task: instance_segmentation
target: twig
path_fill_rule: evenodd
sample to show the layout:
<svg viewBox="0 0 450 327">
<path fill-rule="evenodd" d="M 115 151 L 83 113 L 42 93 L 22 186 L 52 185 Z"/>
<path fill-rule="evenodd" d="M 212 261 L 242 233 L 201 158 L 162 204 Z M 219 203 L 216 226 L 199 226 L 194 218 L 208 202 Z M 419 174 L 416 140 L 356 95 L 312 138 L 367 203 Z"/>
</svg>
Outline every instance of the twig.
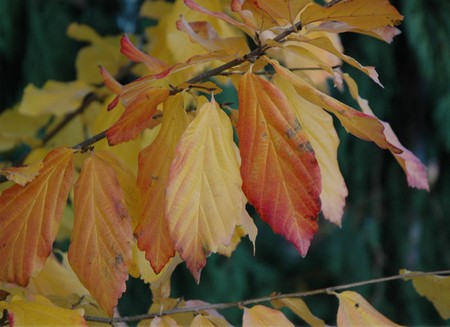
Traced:
<svg viewBox="0 0 450 327">
<path fill-rule="evenodd" d="M 209 310 L 220 310 L 239 307 L 286 298 L 300 298 L 322 294 L 330 294 L 333 292 L 345 289 L 349 289 L 368 285 L 402 279 L 409 278 L 407 279 L 433 275 L 450 275 L 450 270 L 443 270 L 445 271 L 423 272 L 414 272 L 373 279 L 352 283 L 330 287 L 310 291 L 279 294 L 234 302 L 221 303 L 190 307 L 183 307 L 164 311 L 157 313 L 152 313 L 115 318 L 109 318 L 89 316 L 85 316 L 86 321 L 98 322 L 103 323 L 112 324 L 116 322 L 134 322 L 147 319 L 174 314 L 190 312 L 197 312 Z"/>
</svg>

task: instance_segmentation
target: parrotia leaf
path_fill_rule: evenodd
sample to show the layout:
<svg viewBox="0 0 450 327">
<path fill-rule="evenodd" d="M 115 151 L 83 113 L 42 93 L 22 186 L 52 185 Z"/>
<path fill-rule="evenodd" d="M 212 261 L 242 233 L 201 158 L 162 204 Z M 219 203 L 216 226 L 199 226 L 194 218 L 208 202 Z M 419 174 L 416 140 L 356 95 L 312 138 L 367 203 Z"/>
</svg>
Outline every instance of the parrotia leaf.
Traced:
<svg viewBox="0 0 450 327">
<path fill-rule="evenodd" d="M 0 280 L 14 283 L 24 286 L 28 284 L 30 278 L 40 271 L 51 252 L 52 246 L 55 239 L 71 185 L 73 173 L 73 150 L 66 148 L 56 148 L 47 154 L 43 162 L 43 167 L 36 178 L 24 186 L 14 185 L 0 195 Z"/>
<path fill-rule="evenodd" d="M 161 129 L 156 139 L 147 147 L 139 153 L 139 160 L 137 184 L 142 196 L 143 206 L 138 225 L 135 231 L 139 248 L 146 252 L 146 257 L 150 262 L 153 269 L 158 274 L 167 263 L 171 257 L 175 256 L 175 250 L 169 234 L 168 224 L 165 214 L 165 197 L 170 164 L 173 158 L 178 141 L 189 123 L 189 119 L 183 106 L 183 98 L 181 93 L 173 97 L 169 97 L 164 104 L 164 114 Z"/>
<path fill-rule="evenodd" d="M 286 317 L 282 312 L 265 306 L 260 305 L 256 305 L 251 308 L 244 308 L 243 321 L 243 327 L 250 327 L 254 326 L 267 327 L 273 326 L 286 327 L 292 327 L 294 326 Z"/>
<path fill-rule="evenodd" d="M 242 207 L 241 178 L 239 171 L 239 165 L 233 143 L 233 133 L 230 121 L 226 114 L 218 108 L 217 104 L 213 101 L 205 104 L 199 108 L 196 116 L 181 137 L 170 168 L 167 188 L 166 203 L 166 216 L 169 226 L 169 232 L 177 250 L 187 265 L 197 282 L 199 282 L 200 273 L 206 262 L 206 257 L 209 253 L 216 252 L 220 245 L 228 245 L 231 241 L 236 225 L 240 224 Z"/>
<path fill-rule="evenodd" d="M 124 195 L 115 172 L 110 163 L 95 155 L 94 155 L 84 161 L 80 175 L 75 185 L 74 200 L 74 209 L 75 213 L 74 226 L 68 253 L 69 261 L 73 269 L 83 284 L 106 312 L 111 316 L 118 299 L 125 290 L 125 282 L 128 278 L 128 265 L 131 260 L 132 230 L 131 222 L 126 205 Z"/>
<path fill-rule="evenodd" d="M 362 296 L 355 292 L 351 291 L 347 291 L 340 293 L 333 293 L 339 298 L 339 305 L 337 317 L 337 327 L 344 326 L 369 326 L 400 326 L 387 318 L 370 305 Z"/>
<path fill-rule="evenodd" d="M 442 318 L 443 319 L 450 319 L 450 276 L 425 275 L 427 276 L 423 276 L 411 278 L 406 277 L 405 280 L 411 280 L 417 292 L 422 296 L 426 297 L 430 301 L 431 301 Z M 419 272 L 412 272 L 402 269 L 401 272 L 403 274 L 413 274 Z"/>
<path fill-rule="evenodd" d="M 285 96 L 276 86 L 252 73 L 247 73 L 240 79 L 238 92 L 239 98 L 239 120 L 237 126 L 237 131 L 239 138 L 239 147 L 242 160 L 241 172 L 243 180 L 243 190 L 249 201 L 256 209 L 263 220 L 267 222 L 275 232 L 280 234 L 295 245 L 302 256 L 306 255 L 312 238 L 318 228 L 316 219 L 321 207 L 320 199 L 321 183 L 319 167 L 306 134 L 292 110 L 288 101 Z"/>
</svg>

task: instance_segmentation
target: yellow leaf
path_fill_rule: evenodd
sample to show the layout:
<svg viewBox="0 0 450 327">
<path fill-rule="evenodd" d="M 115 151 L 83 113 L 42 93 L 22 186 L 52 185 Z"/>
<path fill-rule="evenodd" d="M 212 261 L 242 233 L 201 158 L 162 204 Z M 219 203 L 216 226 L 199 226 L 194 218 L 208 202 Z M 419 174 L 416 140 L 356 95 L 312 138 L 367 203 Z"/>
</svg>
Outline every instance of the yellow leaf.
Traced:
<svg viewBox="0 0 450 327">
<path fill-rule="evenodd" d="M 58 307 L 44 297 L 40 296 L 37 296 L 33 301 L 29 301 L 16 297 L 9 303 L 7 303 L 8 319 L 11 326 L 80 326 L 87 326 L 86 322 L 83 317 L 83 312 L 79 310 L 70 310 Z"/>
<path fill-rule="evenodd" d="M 255 326 L 262 327 L 270 327 L 274 326 L 283 327 L 292 327 L 294 326 L 285 316 L 282 312 L 274 309 L 269 308 L 265 306 L 260 305 L 256 305 L 249 309 L 244 307 L 243 322 L 243 327 L 251 327 Z"/>
<path fill-rule="evenodd" d="M 299 298 L 282 298 L 284 299 L 275 300 L 271 301 L 273 306 L 278 309 L 282 307 L 287 307 L 299 317 L 311 326 L 320 327 L 324 327 L 326 326 L 323 320 L 320 319 L 313 315 L 303 300 Z"/>
<path fill-rule="evenodd" d="M 15 109 L 10 109 L 1 113 L 0 118 L 0 152 L 8 150 L 20 143 L 25 143 L 31 146 L 40 144 L 40 140 L 36 138 L 38 131 L 49 119 L 48 115 L 33 117 L 28 116 L 21 113 Z"/>
<path fill-rule="evenodd" d="M 348 195 L 348 191 L 341 173 L 337 159 L 337 152 L 339 143 L 339 139 L 334 127 L 332 117 L 321 108 L 307 101 L 298 95 L 292 85 L 284 79 L 277 75 L 275 78 L 275 83 L 285 94 L 307 134 L 310 141 L 320 168 L 322 184 L 322 191 L 320 195 L 322 206 L 321 208 L 325 218 L 340 226 L 346 197 Z"/>
<path fill-rule="evenodd" d="M 101 66 L 108 70 L 111 74 L 116 75 L 121 67 L 127 63 L 127 58 L 121 55 L 119 51 L 119 41 L 122 36 L 114 36 L 102 37 L 92 28 L 88 26 L 75 23 L 69 25 L 67 31 L 67 35 L 76 40 L 90 43 L 90 45 L 83 47 L 78 53 L 77 58 L 75 63 L 77 72 L 77 79 L 93 84 L 99 84 L 103 81 L 98 67 Z"/>
<path fill-rule="evenodd" d="M 139 169 L 137 181 L 138 185 L 143 201 L 143 206 L 138 226 L 135 231 L 139 248 L 146 252 L 146 256 L 155 272 L 159 273 L 163 267 L 167 264 L 168 260 L 175 255 L 174 247 L 169 233 L 168 224 L 164 214 L 166 190 L 170 164 L 174 156 L 175 149 L 182 134 L 190 122 L 183 105 L 183 98 L 181 94 L 178 94 L 173 97 L 169 97 L 164 103 L 164 111 L 161 129 L 156 139 L 146 148 L 139 153 Z"/>
<path fill-rule="evenodd" d="M 66 297 L 72 294 L 85 295 L 89 294 L 88 290 L 81 284 L 78 278 L 67 263 L 66 264 L 60 263 L 54 255 L 51 255 L 47 260 L 45 265 L 38 275 L 30 279 L 30 283 L 27 288 L 36 294 L 47 296 L 53 295 L 54 296 L 61 296 Z M 63 258 L 67 260 L 65 253 Z"/>
<path fill-rule="evenodd" d="M 412 280 L 413 285 L 416 290 L 420 295 L 426 297 L 430 301 L 431 301 L 442 318 L 443 319 L 450 319 L 450 276 L 427 275 L 411 278 L 405 277 L 405 280 Z M 421 272 L 413 272 L 403 269 L 399 272 L 402 274 L 415 274 Z"/>
<path fill-rule="evenodd" d="M 173 6 L 173 4 L 168 2 L 164 0 L 155 0 L 153 1 L 145 1 L 140 8 L 140 10 L 139 15 L 145 17 L 152 19 L 159 19 L 160 17 L 165 15 L 169 13 Z"/>
<path fill-rule="evenodd" d="M 387 26 L 398 25 L 403 18 L 395 8 L 390 4 L 388 0 L 344 0 L 327 7 L 323 7 L 313 2 L 303 10 L 300 17 L 302 24 L 305 25 L 320 21 L 331 21 L 344 22 L 359 29 L 369 31 Z"/>
<path fill-rule="evenodd" d="M 39 172 L 43 165 L 43 163 L 39 161 L 32 164 L 18 167 L 12 167 L 0 169 L 0 174 L 4 174 L 8 180 L 14 181 L 16 183 L 22 186 L 24 186 L 38 176 Z"/>
<path fill-rule="evenodd" d="M 191 327 L 216 327 L 218 326 L 208 319 L 208 317 L 203 315 L 199 314 L 193 320 L 190 326 Z"/>
<path fill-rule="evenodd" d="M 303 37 L 297 35 L 293 35 L 289 38 L 300 42 L 304 42 L 317 48 L 322 49 L 332 54 L 346 62 L 348 64 L 358 69 L 366 74 L 375 82 L 379 85 L 382 86 L 378 78 L 378 74 L 374 67 L 368 66 L 363 66 L 357 61 L 353 58 L 344 54 L 343 54 L 341 50 L 337 49 L 331 40 L 328 35 L 313 38 Z"/>
<path fill-rule="evenodd" d="M 391 321 L 380 313 L 367 302 L 362 296 L 355 292 L 351 291 L 347 291 L 340 293 L 333 293 L 339 298 L 339 305 L 337 317 L 337 326 L 343 326 L 347 327 L 352 326 L 401 326 Z"/>
<path fill-rule="evenodd" d="M 206 262 L 206 255 L 217 251 L 220 245 L 226 245 L 230 243 L 235 228 L 240 222 L 242 206 L 241 179 L 239 171 L 239 167 L 234 148 L 232 127 L 229 119 L 213 100 L 213 102 L 205 104 L 198 109 L 197 115 L 183 134 L 176 149 L 175 156 L 170 168 L 166 198 L 166 217 L 168 221 L 170 234 L 176 250 L 180 252 L 181 258 L 186 261 L 187 265 L 197 282 L 199 283 L 200 273 Z"/>
<path fill-rule="evenodd" d="M 17 184 L 3 191 L 0 197 L 0 280 L 12 282 L 24 286 L 28 284 L 30 277 L 38 273 L 42 268 L 47 258 L 51 254 L 52 245 L 56 237 L 61 218 L 71 185 L 73 173 L 73 150 L 66 148 L 58 148 L 51 151 L 45 158 L 39 176 L 23 187 Z"/>
<path fill-rule="evenodd" d="M 62 116 L 75 110 L 80 107 L 86 95 L 93 91 L 93 87 L 84 82 L 79 80 L 72 82 L 61 82 L 48 80 L 41 89 L 36 88 L 34 85 L 30 84 L 25 88 L 23 97 L 18 111 L 23 114 L 34 116 L 45 114 L 53 114 L 57 116 Z"/>
<path fill-rule="evenodd" d="M 150 324 L 150 327 L 179 327 L 179 326 L 175 320 L 169 316 L 164 316 L 162 317 L 157 317 L 153 318 Z"/>
<path fill-rule="evenodd" d="M 123 192 L 121 188 L 115 170 L 100 156 L 94 155 L 85 160 L 79 177 L 75 185 L 74 208 L 75 212 L 74 227 L 68 254 L 70 264 L 82 283 L 90 292 L 107 314 L 112 315 L 118 299 L 125 290 L 125 282 L 128 278 L 128 265 L 131 260 L 132 234 L 131 221 L 127 210 Z M 99 279 L 97 273 L 102 273 Z"/>
</svg>

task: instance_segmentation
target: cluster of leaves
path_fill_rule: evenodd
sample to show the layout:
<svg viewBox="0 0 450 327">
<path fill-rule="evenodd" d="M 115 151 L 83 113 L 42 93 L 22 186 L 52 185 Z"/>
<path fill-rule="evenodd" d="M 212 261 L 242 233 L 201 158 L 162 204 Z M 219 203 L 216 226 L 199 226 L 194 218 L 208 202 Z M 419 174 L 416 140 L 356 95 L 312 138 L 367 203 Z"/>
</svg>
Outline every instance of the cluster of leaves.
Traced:
<svg viewBox="0 0 450 327">
<path fill-rule="evenodd" d="M 318 228 L 318 214 L 336 224 L 341 225 L 347 190 L 337 162 L 338 139 L 331 114 L 337 118 L 348 132 L 391 152 L 405 172 L 409 186 L 428 190 L 425 167 L 411 152 L 402 146 L 389 125 L 375 117 L 366 100 L 360 98 L 355 81 L 338 67 L 344 62 L 360 70 L 381 86 L 375 68 L 362 65 L 343 53 L 337 34 L 347 32 L 364 34 L 389 42 L 399 33 L 396 26 L 403 18 L 388 1 L 353 0 L 335 1 L 322 6 L 308 0 L 244 1 L 232 0 L 230 5 L 218 0 L 197 2 L 187 0 L 174 2 L 154 1 L 144 3 L 140 14 L 158 21 L 158 26 L 147 29 L 145 52 L 133 45 L 139 39 L 134 36 L 102 37 L 88 26 L 71 24 L 67 35 L 77 40 L 90 43 L 76 56 L 77 80 L 69 83 L 48 81 L 41 90 L 29 84 L 19 106 L 0 116 L 0 151 L 24 142 L 33 148 L 22 166 L 0 169 L 9 181 L 0 196 L 0 278 L 3 292 L 0 304 L 9 323 L 24 323 L 37 319 L 30 312 L 46 311 L 51 318 L 84 324 L 83 315 L 111 318 L 129 274 L 150 283 L 153 296 L 152 313 L 178 308 L 198 312 L 199 301 L 186 301 L 170 298 L 170 276 L 178 264 L 184 261 L 197 282 L 209 254 L 216 252 L 229 257 L 246 234 L 254 245 L 258 230 L 245 208 L 248 201 L 272 230 L 291 242 L 302 256 L 306 255 L 312 239 Z M 244 309 L 243 325 L 291 324 L 277 308 L 289 307 L 308 323 L 317 324 L 316 320 L 300 299 L 282 298 L 273 303 L 274 309 L 259 305 Z M 337 324 L 390 323 L 355 292 L 335 293 L 341 302 Z M 201 314 L 154 315 L 152 324 L 228 324 L 216 311 L 201 311 Z M 330 77 L 338 88 L 347 88 L 362 110 L 357 110 L 326 94 L 326 81 Z M 218 103 L 214 98 L 228 82 L 238 91 L 238 110 L 227 103 Z M 52 253 L 53 241 L 70 237 L 70 247 L 60 263 Z M 139 78 L 127 84 L 120 83 L 131 74 Z M 247 40 L 254 42 L 252 51 Z"/>
</svg>

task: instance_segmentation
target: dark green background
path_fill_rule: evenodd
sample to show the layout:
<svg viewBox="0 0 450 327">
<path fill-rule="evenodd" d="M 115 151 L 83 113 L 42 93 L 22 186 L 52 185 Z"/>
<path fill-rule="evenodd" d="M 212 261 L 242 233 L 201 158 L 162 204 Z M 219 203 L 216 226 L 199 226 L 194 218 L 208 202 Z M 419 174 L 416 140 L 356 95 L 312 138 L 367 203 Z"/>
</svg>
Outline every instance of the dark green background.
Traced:
<svg viewBox="0 0 450 327">
<path fill-rule="evenodd" d="M 376 66 L 385 89 L 380 88 L 360 73 L 345 67 L 358 81 L 361 95 L 369 100 L 376 115 L 390 123 L 403 144 L 421 158 L 437 176 L 432 182 L 430 193 L 408 188 L 404 174 L 392 156 L 374 145 L 354 138 L 346 133 L 340 125 L 336 123 L 341 139 L 339 158 L 341 169 L 350 191 L 342 228 L 340 229 L 321 219 L 319 231 L 306 258 L 302 259 L 291 246 L 260 222 L 256 257 L 252 257 L 252 247 L 246 239 L 230 260 L 213 254 L 203 272 L 201 286 L 196 286 L 184 267 L 177 270 L 173 283 L 173 295 L 213 302 L 223 302 L 267 295 L 274 291 L 289 292 L 319 288 L 395 274 L 402 268 L 424 271 L 449 269 L 450 265 L 450 229 L 449 225 L 450 201 L 450 89 L 448 85 L 450 74 L 450 2 L 439 0 L 404 0 L 393 2 L 406 18 L 401 26 L 402 34 L 390 45 L 363 36 L 344 35 L 343 40 L 346 53 L 353 56 L 363 64 Z M 4 110 L 20 100 L 23 88 L 30 82 L 40 87 L 48 78 L 64 81 L 75 79 L 74 63 L 76 52 L 82 45 L 67 38 L 65 34 L 68 23 L 75 21 L 93 26 L 101 34 L 120 34 L 116 17 L 124 7 L 120 1 L 84 0 L 0 0 L 0 109 Z M 356 289 L 373 305 L 397 323 L 412 325 L 445 325 L 429 302 L 416 294 L 409 283 L 397 281 Z M 127 293 L 119 304 L 124 314 L 145 312 L 150 302 L 148 288 L 137 280 L 130 280 Z M 337 301 L 334 297 L 324 295 L 305 299 L 312 311 L 329 324 L 335 324 Z M 236 310 L 229 315 L 233 322 L 238 323 L 240 315 Z M 145 22 L 137 21 L 137 29 Z"/>
</svg>

